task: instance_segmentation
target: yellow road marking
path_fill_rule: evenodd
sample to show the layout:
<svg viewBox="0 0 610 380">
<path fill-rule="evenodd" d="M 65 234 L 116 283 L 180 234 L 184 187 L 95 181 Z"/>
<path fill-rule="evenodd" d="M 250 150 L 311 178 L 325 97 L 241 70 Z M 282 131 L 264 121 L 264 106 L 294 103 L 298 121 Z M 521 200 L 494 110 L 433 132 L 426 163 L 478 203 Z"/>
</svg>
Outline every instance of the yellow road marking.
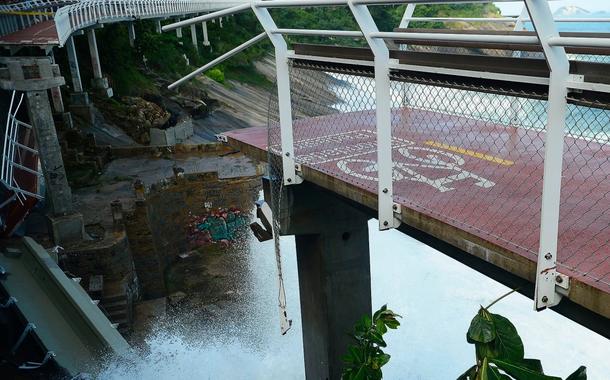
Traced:
<svg viewBox="0 0 610 380">
<path fill-rule="evenodd" d="M 429 140 L 425 142 L 426 145 L 446 150 L 457 153 L 462 154 L 481 159 L 496 163 L 502 165 L 506 166 L 510 166 L 514 165 L 514 161 L 507 160 L 486 154 L 467 149 L 438 142 Z"/>
</svg>

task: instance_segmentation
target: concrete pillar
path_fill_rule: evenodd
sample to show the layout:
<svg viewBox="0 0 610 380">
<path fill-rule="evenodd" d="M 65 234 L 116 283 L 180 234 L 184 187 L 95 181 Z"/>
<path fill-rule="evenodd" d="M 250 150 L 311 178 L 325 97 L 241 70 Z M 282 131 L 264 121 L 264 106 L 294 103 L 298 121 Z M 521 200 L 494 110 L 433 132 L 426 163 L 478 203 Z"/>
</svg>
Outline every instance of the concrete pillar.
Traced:
<svg viewBox="0 0 610 380">
<path fill-rule="evenodd" d="M 183 45 L 182 39 L 183 35 L 182 32 L 182 28 L 177 28 L 176 31 L 176 35 L 179 41 L 179 44 Z M 180 21 L 180 19 L 176 19 L 176 21 Z"/>
<path fill-rule="evenodd" d="M 190 29 L 191 37 L 193 45 L 197 51 L 198 53 L 199 51 L 199 50 L 197 38 L 196 28 L 195 24 L 191 24 Z"/>
<path fill-rule="evenodd" d="M 341 357 L 345 354 L 348 346 L 353 341 L 347 334 L 363 315 L 372 315 L 368 229 L 368 214 L 342 198 L 311 184 L 305 184 L 288 187 L 283 195 L 282 233 L 295 235 L 296 242 L 306 378 L 310 380 L 327 379 L 340 379 L 342 367 Z"/>
<path fill-rule="evenodd" d="M 56 113 L 60 113 L 62 114 L 66 111 L 64 106 L 62 97 L 60 87 L 55 87 L 50 89 L 52 102 L 53 104 L 53 108 Z M 55 64 L 55 59 L 53 51 L 51 50 L 49 56 L 51 60 L 51 63 Z"/>
<path fill-rule="evenodd" d="M 219 19 L 219 27 L 222 28 L 223 28 L 223 19 L 221 16 Z"/>
<path fill-rule="evenodd" d="M 99 79 L 103 77 L 101 66 L 99 58 L 99 53 L 97 45 L 96 37 L 94 28 L 87 31 L 87 36 L 91 61 L 92 65 L 93 75 L 95 79 Z"/>
<path fill-rule="evenodd" d="M 61 153 L 61 150 L 53 121 L 53 117 L 49 102 L 48 96 L 46 91 L 32 91 L 26 93 L 29 116 L 36 138 L 41 164 L 43 170 L 47 192 L 47 199 L 50 203 L 53 216 L 64 216 L 72 213 L 72 197 L 71 190 L 68 183 Z"/>
<path fill-rule="evenodd" d="M 203 22 L 202 24 L 203 34 L 203 39 L 204 37 L 203 44 L 205 46 L 210 46 L 209 36 L 208 35 L 207 22 Z"/>
<path fill-rule="evenodd" d="M 129 42 L 131 47 L 135 47 L 135 42 L 136 36 L 135 31 L 135 27 L 133 22 L 129 22 L 128 25 L 128 30 Z"/>
<path fill-rule="evenodd" d="M 99 56 L 99 52 L 96 39 L 95 29 L 89 29 L 87 32 L 87 36 L 93 72 L 93 79 L 92 83 L 93 87 L 99 90 L 104 93 L 108 97 L 113 97 L 113 92 L 109 85 L 107 78 L 103 77 Z"/>
<path fill-rule="evenodd" d="M 82 93 L 83 89 L 80 72 L 78 64 L 78 59 L 76 53 L 74 41 L 74 37 L 70 36 L 67 41 L 65 46 L 67 51 L 68 59 L 69 66 L 72 78 L 73 91 L 77 93 Z"/>
<path fill-rule="evenodd" d="M 155 20 L 155 31 L 159 34 L 163 33 L 162 32 L 161 21 L 159 20 Z"/>
</svg>

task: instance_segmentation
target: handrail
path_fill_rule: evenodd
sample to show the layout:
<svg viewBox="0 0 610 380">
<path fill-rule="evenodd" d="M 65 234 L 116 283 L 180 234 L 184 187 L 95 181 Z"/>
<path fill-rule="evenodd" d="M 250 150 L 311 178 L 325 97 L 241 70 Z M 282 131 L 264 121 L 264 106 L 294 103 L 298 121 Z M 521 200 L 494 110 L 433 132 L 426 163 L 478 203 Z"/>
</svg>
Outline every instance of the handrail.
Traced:
<svg viewBox="0 0 610 380">
<path fill-rule="evenodd" d="M 532 22 L 529 18 L 520 19 L 516 17 L 494 17 L 480 18 L 472 17 L 474 18 L 462 17 L 409 17 L 403 19 L 407 21 L 430 22 L 496 22 L 500 23 L 511 22 Z M 610 18 L 555 18 L 554 21 L 561 23 L 603 23 L 610 22 Z"/>
<path fill-rule="evenodd" d="M 56 12 L 55 20 L 60 46 L 63 46 L 70 36 L 75 32 L 84 28 L 103 23 L 126 21 L 136 19 L 158 18 L 200 13 L 228 8 L 250 2 L 246 0 L 90 0 L 81 2 L 61 8 Z"/>
</svg>

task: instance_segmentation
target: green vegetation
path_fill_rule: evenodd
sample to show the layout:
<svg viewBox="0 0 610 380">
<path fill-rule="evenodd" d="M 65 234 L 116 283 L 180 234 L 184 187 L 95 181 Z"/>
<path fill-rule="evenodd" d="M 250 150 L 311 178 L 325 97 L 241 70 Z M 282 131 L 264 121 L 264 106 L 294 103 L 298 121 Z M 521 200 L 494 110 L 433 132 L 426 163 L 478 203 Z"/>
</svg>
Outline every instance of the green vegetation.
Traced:
<svg viewBox="0 0 610 380">
<path fill-rule="evenodd" d="M 561 380 L 561 378 L 545 375 L 540 360 L 527 358 L 524 357 L 524 345 L 514 325 L 506 318 L 498 314 L 489 313 L 489 308 L 501 299 L 512 293 L 511 292 L 495 301 L 486 308 L 482 307 L 472 321 L 467 333 L 467 341 L 475 345 L 476 359 L 476 364 L 470 368 L 456 380 Z M 581 366 L 565 380 L 587 380 L 586 368 Z"/>
<path fill-rule="evenodd" d="M 492 313 L 488 310 L 498 302 L 516 291 L 511 291 L 496 300 L 486 307 L 481 306 L 478 312 L 472 320 L 466 335 L 468 343 L 475 345 L 476 363 L 460 376 L 456 380 L 563 380 L 560 378 L 544 374 L 541 361 L 537 359 L 525 358 L 525 351 L 522 339 L 519 335 L 515 326 L 504 316 Z M 367 314 L 355 325 L 352 337 L 356 340 L 354 344 L 349 346 L 348 352 L 343 358 L 345 364 L 342 376 L 342 380 L 380 380 L 383 376 L 381 367 L 389 362 L 390 356 L 381 349 L 388 346 L 382 337 L 389 329 L 396 329 L 400 324 L 397 319 L 399 316 L 384 306 L 374 314 L 372 320 Z M 564 380 L 587 380 L 586 367 L 582 366 Z"/>
<path fill-rule="evenodd" d="M 373 318 L 367 315 L 362 318 L 354 327 L 352 337 L 356 342 L 348 348 L 348 352 L 343 358 L 345 365 L 343 370 L 342 379 L 347 380 L 378 380 L 382 378 L 382 367 L 390 361 L 390 355 L 381 350 L 387 346 L 382 336 L 390 329 L 396 329 L 401 325 L 397 319 L 401 316 L 388 309 L 386 304 L 383 307 L 374 313 Z"/>
<path fill-rule="evenodd" d="M 173 32 L 157 34 L 152 21 L 141 21 L 136 24 L 136 45 L 135 50 L 129 46 L 127 27 L 124 23 L 106 25 L 106 27 L 97 31 L 102 67 L 109 77 L 116 94 L 120 96 L 127 95 L 134 96 L 157 91 L 151 79 L 151 74 L 160 76 L 169 80 L 174 80 L 201 66 L 252 37 L 263 30 L 253 14 L 246 12 L 224 20 L 222 29 L 218 23 L 208 23 L 211 47 L 201 47 L 203 38 L 201 28 L 197 27 L 198 39 L 200 48 L 198 53 L 191 44 L 190 28 L 184 28 L 181 41 Z M 295 8 L 271 10 L 279 27 L 351 30 L 358 28 L 349 10 L 345 7 L 316 7 L 305 9 Z M 270 86 L 271 82 L 254 70 L 253 63 L 272 51 L 269 41 L 262 41 L 217 67 L 206 75 L 223 84 L 223 77 L 228 80 L 235 80 L 258 86 Z M 451 5 L 419 5 L 416 9 L 415 16 L 444 16 L 477 17 L 499 15 L 499 10 L 492 4 L 453 4 Z M 371 12 L 381 31 L 390 31 L 398 25 L 405 8 L 403 4 L 399 6 L 371 7 Z M 337 44 L 352 46 L 364 46 L 365 41 L 361 39 L 304 37 L 290 37 L 289 42 L 299 42 Z M 422 27 L 441 28 L 443 23 L 412 23 L 411 27 Z M 80 58 L 86 61 L 86 45 L 78 50 L 84 55 Z"/>
<path fill-rule="evenodd" d="M 224 83 L 225 81 L 225 75 L 223 71 L 218 68 L 214 68 L 206 72 L 207 76 L 215 81 L 220 83 Z"/>
</svg>

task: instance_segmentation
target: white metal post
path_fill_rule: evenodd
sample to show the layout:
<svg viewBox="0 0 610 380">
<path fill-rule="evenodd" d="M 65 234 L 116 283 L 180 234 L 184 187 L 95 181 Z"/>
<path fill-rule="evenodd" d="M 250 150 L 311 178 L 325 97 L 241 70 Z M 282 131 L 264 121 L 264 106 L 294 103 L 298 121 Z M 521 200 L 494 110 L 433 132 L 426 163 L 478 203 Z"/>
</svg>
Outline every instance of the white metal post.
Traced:
<svg viewBox="0 0 610 380">
<path fill-rule="evenodd" d="M 389 58 L 389 50 L 383 39 L 371 37 L 371 33 L 379 32 L 377 27 L 366 5 L 358 5 L 349 0 L 349 6 L 374 55 L 375 65 L 376 122 L 377 130 L 377 155 L 378 177 L 378 199 L 379 229 L 384 230 L 397 227 L 401 224 L 394 216 L 393 187 L 392 133 L 392 124 L 391 107 L 392 107 Z"/>
<path fill-rule="evenodd" d="M 535 306 L 538 310 L 556 305 L 561 301 L 561 295 L 555 290 L 559 283 L 564 289 L 567 285 L 566 278 L 557 273 L 557 251 L 562 165 L 564 142 L 564 134 L 567 106 L 567 82 L 569 74 L 569 61 L 564 48 L 549 45 L 549 39 L 559 36 L 553 20 L 552 14 L 546 0 L 525 0 L 527 8 L 545 54 L 551 72 L 548 97 L 543 186 L 541 213 L 540 242 L 538 257 L 536 277 Z"/>
<path fill-rule="evenodd" d="M 399 27 L 404 29 L 408 28 L 410 21 L 410 20 L 413 16 L 416 5 L 417 4 L 409 3 L 406 8 L 400 23 Z"/>
<path fill-rule="evenodd" d="M 291 98 L 287 43 L 282 35 L 273 33 L 270 31 L 277 29 L 275 22 L 266 8 L 258 7 L 252 2 L 252 10 L 264 29 L 275 48 L 276 68 L 278 97 L 280 120 L 282 161 L 283 167 L 284 185 L 289 185 L 302 183 L 302 178 L 296 175 L 293 135 L 292 105 Z"/>
</svg>

